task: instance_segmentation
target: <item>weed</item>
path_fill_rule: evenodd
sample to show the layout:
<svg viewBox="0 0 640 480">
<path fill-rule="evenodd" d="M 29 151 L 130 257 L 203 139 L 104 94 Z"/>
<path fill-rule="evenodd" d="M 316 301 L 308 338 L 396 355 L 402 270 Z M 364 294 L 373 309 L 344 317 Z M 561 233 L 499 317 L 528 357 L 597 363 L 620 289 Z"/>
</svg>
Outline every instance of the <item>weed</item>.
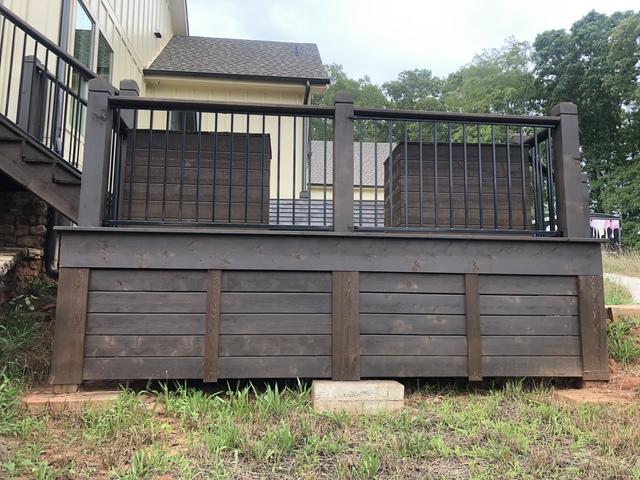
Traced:
<svg viewBox="0 0 640 480">
<path fill-rule="evenodd" d="M 633 303 L 633 298 L 630 291 L 625 287 L 608 279 L 604 278 L 604 285 L 605 303 L 608 305 L 618 305 L 629 304 Z"/>
<path fill-rule="evenodd" d="M 625 366 L 635 360 L 640 358 L 640 343 L 634 333 L 636 329 L 640 328 L 640 319 L 631 317 L 620 317 L 617 321 L 609 323 L 607 331 L 609 351 L 611 357 Z"/>
</svg>

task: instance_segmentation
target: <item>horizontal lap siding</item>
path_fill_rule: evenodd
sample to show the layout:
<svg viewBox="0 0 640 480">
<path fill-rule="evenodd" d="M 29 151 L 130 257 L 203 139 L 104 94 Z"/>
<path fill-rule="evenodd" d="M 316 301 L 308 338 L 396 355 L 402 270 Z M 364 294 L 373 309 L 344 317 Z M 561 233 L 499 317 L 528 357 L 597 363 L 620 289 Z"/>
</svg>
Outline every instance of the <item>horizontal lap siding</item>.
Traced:
<svg viewBox="0 0 640 480">
<path fill-rule="evenodd" d="M 220 350 L 219 370 L 220 377 L 241 378 L 263 377 L 267 378 L 290 377 L 307 377 L 322 378 L 331 376 L 331 274 L 319 272 L 231 271 L 222 271 Z"/>
<path fill-rule="evenodd" d="M 467 355 L 464 292 L 464 276 L 451 274 L 401 273 L 384 273 L 362 272 L 360 276 L 360 330 L 361 376 L 366 377 L 424 376 L 467 376 Z"/>
<path fill-rule="evenodd" d="M 161 270 L 93 269 L 90 274 L 83 375 L 84 379 L 193 378 L 202 378 L 202 359 L 203 355 L 206 302 L 206 271 L 190 270 Z"/>
<path fill-rule="evenodd" d="M 365 272 L 360 274 L 360 314 L 362 377 L 423 376 L 467 376 L 468 369 L 465 307 L 464 276 L 452 274 L 398 273 L 377 273 Z M 576 278 L 572 276 L 479 275 L 481 349 L 483 376 L 578 376 L 582 375 L 578 303 Z"/>
<path fill-rule="evenodd" d="M 512 275 L 479 275 L 483 368 L 485 376 L 582 376 L 582 367 L 579 319 L 579 308 L 576 276 Z"/>
</svg>

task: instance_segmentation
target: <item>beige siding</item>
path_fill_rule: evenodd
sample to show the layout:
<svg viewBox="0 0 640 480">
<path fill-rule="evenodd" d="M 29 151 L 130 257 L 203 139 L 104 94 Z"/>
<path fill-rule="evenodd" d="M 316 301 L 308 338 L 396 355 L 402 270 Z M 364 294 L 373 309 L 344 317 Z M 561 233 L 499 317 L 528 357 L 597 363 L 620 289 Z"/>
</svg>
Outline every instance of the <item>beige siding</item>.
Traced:
<svg viewBox="0 0 640 480">
<path fill-rule="evenodd" d="M 198 79 L 163 77 L 155 77 L 146 79 L 146 95 L 151 97 L 181 99 L 282 104 L 302 104 L 305 90 L 304 85 L 293 85 Z M 303 187 L 302 167 L 303 157 L 303 118 L 297 118 L 295 149 L 295 188 L 293 182 L 294 148 L 293 119 L 289 117 L 282 117 L 280 128 L 280 141 L 278 146 L 278 118 L 269 116 L 265 122 L 265 131 L 270 135 L 272 156 L 270 185 L 272 199 L 278 195 L 278 182 L 280 198 L 298 198 Z M 234 115 L 234 132 L 246 132 L 246 115 Z M 250 132 L 259 134 L 262 130 L 262 120 L 260 116 L 250 116 Z M 230 115 L 218 115 L 218 131 L 230 131 Z M 155 113 L 154 118 L 154 128 L 163 129 L 167 118 L 162 113 Z M 214 128 L 212 113 L 203 117 L 203 129 L 211 132 Z M 141 125 L 148 128 L 148 116 L 141 115 Z M 279 174 L 277 155 L 280 147 Z"/>
</svg>

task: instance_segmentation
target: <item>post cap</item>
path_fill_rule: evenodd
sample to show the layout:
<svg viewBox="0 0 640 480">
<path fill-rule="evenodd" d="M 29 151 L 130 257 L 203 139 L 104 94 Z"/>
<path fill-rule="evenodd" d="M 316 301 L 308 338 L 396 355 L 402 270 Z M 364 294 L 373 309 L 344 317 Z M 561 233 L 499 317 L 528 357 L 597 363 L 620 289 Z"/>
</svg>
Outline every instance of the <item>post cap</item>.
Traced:
<svg viewBox="0 0 640 480">
<path fill-rule="evenodd" d="M 334 102 L 337 103 L 353 103 L 353 96 L 352 92 L 346 91 L 338 91 L 336 93 Z"/>
<path fill-rule="evenodd" d="M 140 92 L 140 89 L 136 81 L 131 79 L 125 79 L 120 81 L 119 87 L 120 91 L 135 92 L 134 94 L 128 93 L 128 95 L 133 96 L 139 96 Z"/>
<path fill-rule="evenodd" d="M 90 92 L 103 92 L 112 95 L 115 93 L 114 87 L 107 81 L 101 78 L 94 78 L 89 81 L 88 88 Z"/>
<path fill-rule="evenodd" d="M 577 105 L 573 103 L 569 102 L 561 102 L 553 107 L 551 113 L 553 116 L 566 115 L 577 115 Z"/>
</svg>

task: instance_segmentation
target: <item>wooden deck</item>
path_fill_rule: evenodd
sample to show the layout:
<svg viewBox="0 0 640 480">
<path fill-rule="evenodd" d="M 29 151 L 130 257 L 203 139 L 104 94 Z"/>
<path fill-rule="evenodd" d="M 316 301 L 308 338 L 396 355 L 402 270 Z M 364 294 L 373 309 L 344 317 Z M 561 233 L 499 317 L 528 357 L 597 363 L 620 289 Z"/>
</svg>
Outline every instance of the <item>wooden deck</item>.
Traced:
<svg viewBox="0 0 640 480">
<path fill-rule="evenodd" d="M 66 328 L 56 339 L 53 379 L 63 384 L 100 379 L 155 378 L 159 379 L 296 378 L 470 377 L 553 376 L 607 379 L 608 371 L 602 305 L 602 284 L 599 242 L 562 239 L 468 238 L 429 235 L 337 234 L 329 232 L 231 232 L 223 230 L 83 229 L 64 229 L 61 256 L 61 292 L 72 292 L 74 301 L 86 304 L 85 328 Z M 79 320 L 61 305 L 57 321 L 75 326 Z"/>
</svg>

